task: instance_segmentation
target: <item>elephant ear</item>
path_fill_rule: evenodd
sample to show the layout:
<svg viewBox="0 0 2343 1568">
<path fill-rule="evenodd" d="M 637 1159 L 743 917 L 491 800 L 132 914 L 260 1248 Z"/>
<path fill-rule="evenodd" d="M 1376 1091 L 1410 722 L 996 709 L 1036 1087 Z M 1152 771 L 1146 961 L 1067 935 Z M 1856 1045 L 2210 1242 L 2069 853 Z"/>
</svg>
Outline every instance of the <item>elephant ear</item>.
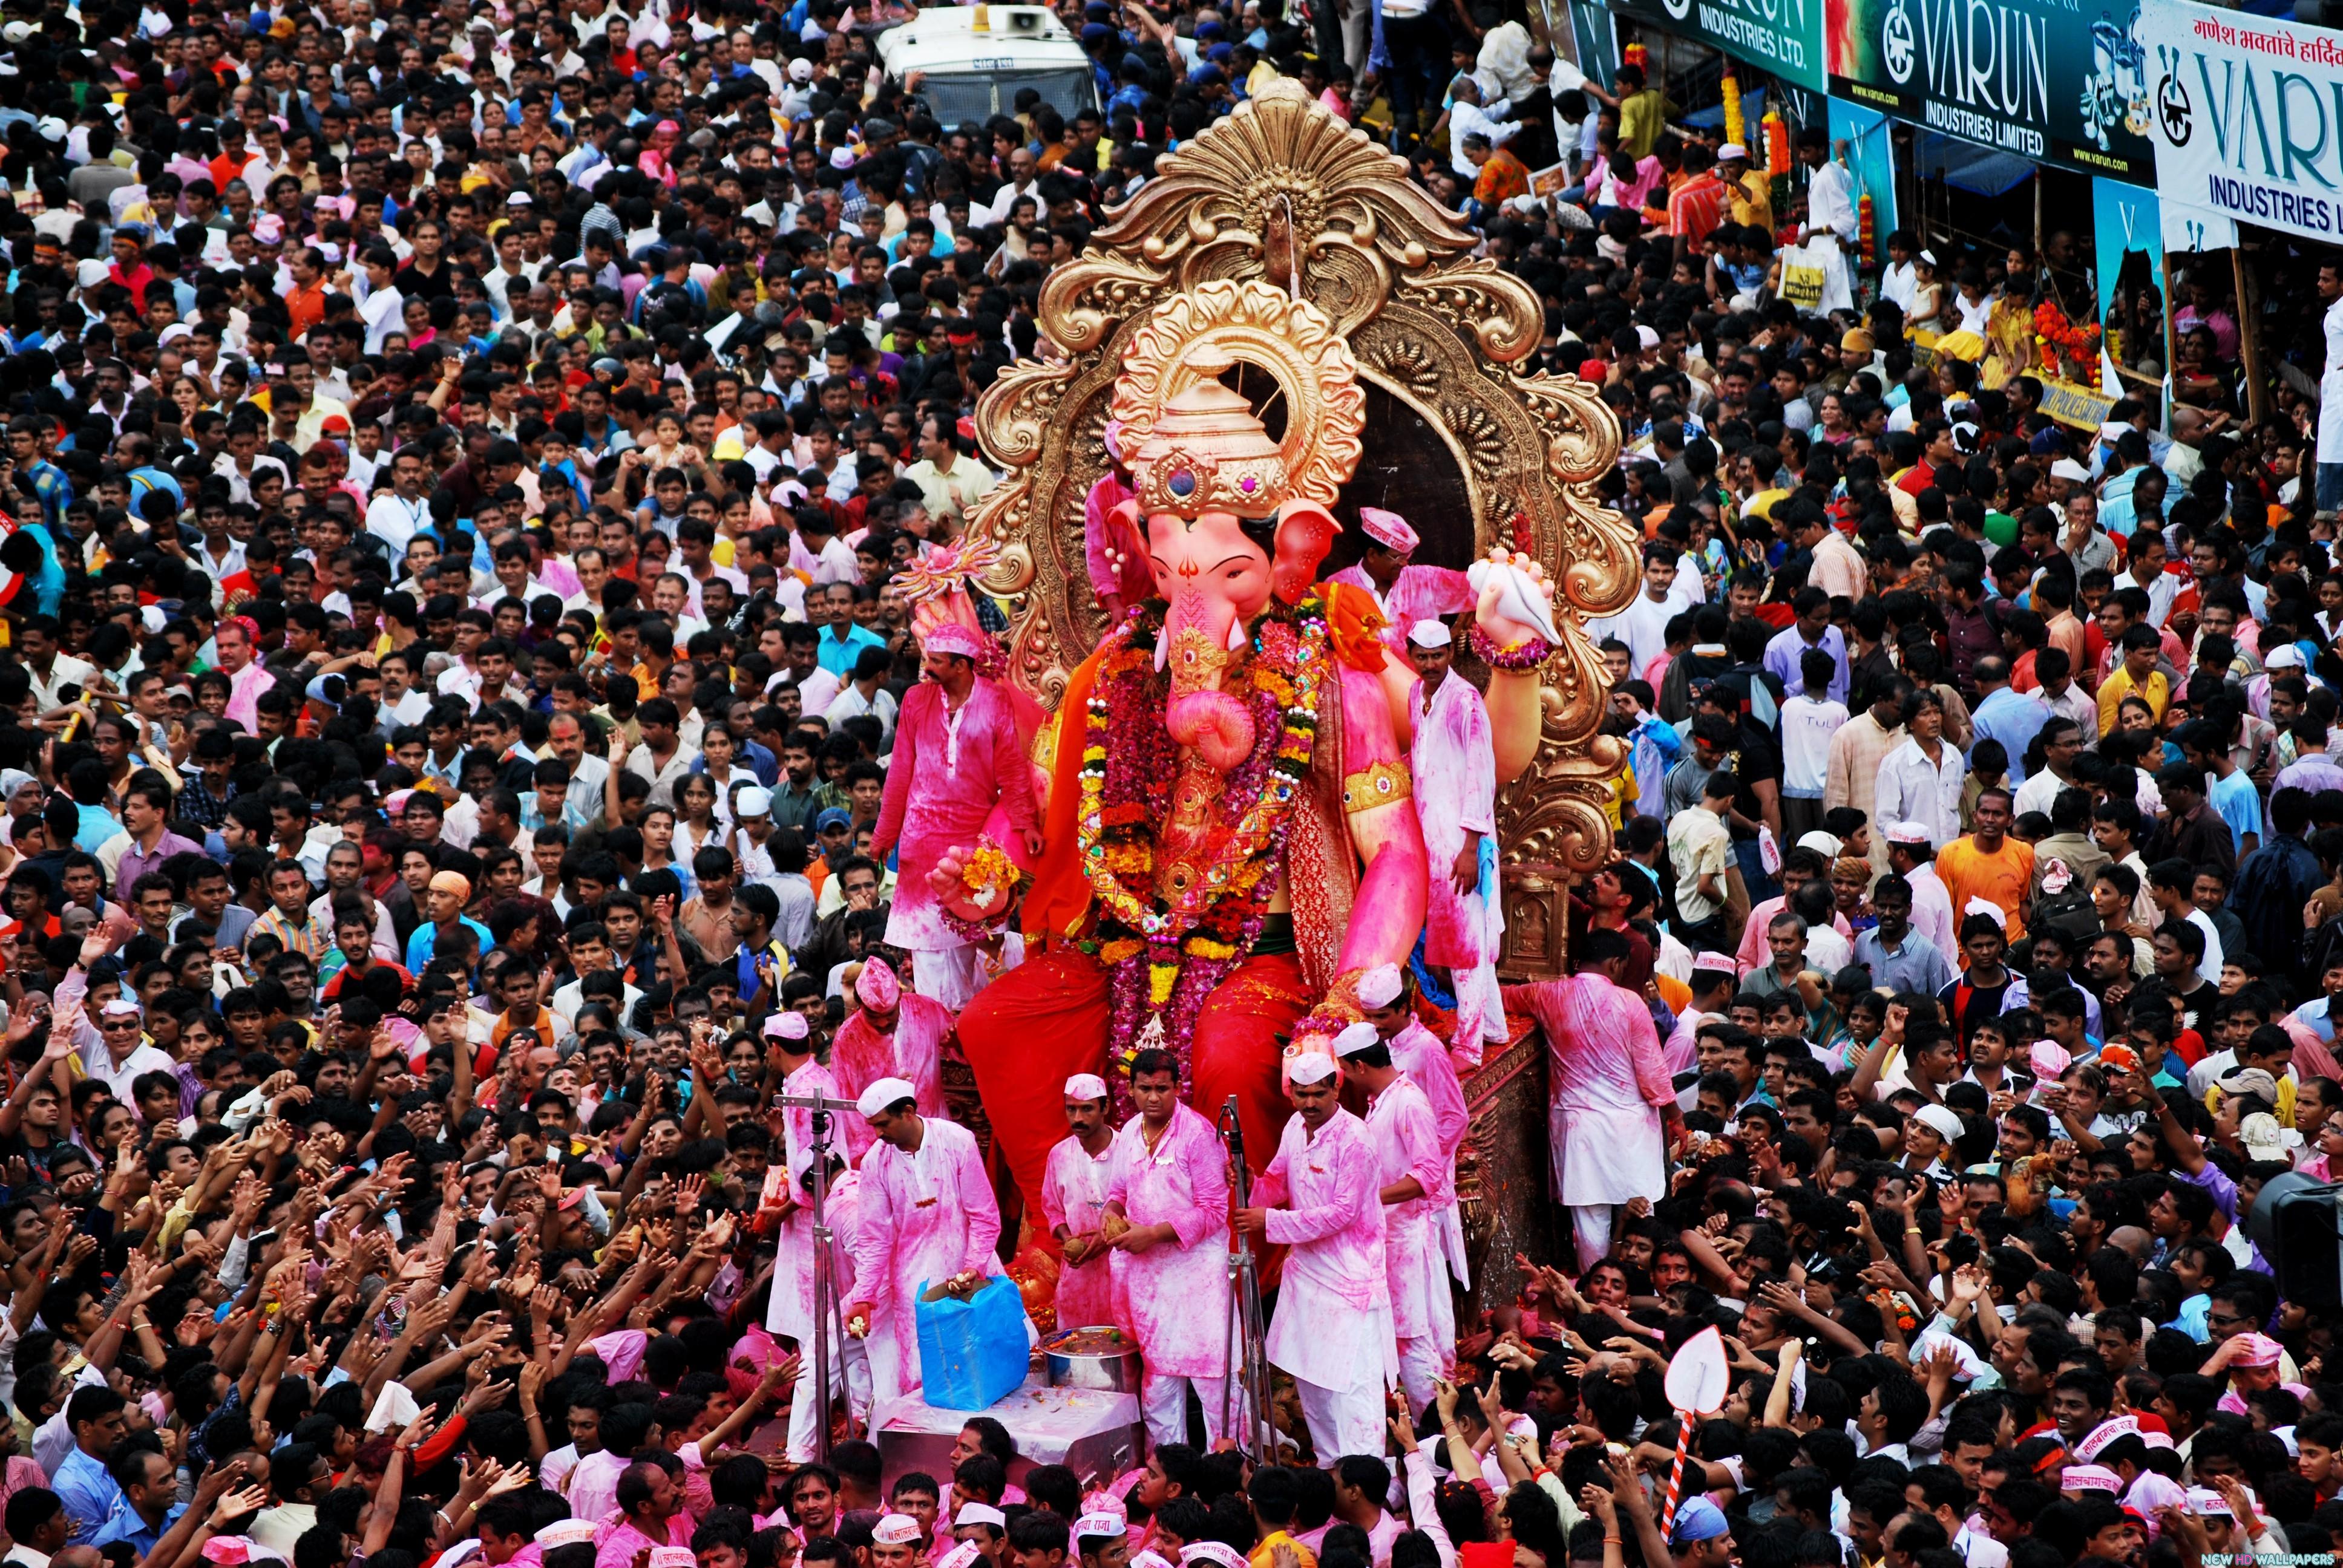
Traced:
<svg viewBox="0 0 2343 1568">
<path fill-rule="evenodd" d="M 1309 500 L 1289 499 L 1279 508 L 1272 573 L 1273 590 L 1279 600 L 1291 606 L 1305 598 L 1315 583 L 1317 571 L 1340 530 L 1337 522 L 1325 508 Z"/>
<path fill-rule="evenodd" d="M 1108 518 L 1130 529 L 1142 541 L 1148 538 L 1148 519 L 1139 500 L 1135 496 L 1127 497 L 1109 511 Z"/>
</svg>

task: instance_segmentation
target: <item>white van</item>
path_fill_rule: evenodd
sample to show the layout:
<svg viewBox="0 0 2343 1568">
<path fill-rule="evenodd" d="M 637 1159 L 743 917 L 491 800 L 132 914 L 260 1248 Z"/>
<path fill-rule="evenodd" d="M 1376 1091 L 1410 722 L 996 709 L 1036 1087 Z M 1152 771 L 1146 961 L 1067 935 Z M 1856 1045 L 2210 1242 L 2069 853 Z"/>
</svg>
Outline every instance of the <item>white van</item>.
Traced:
<svg viewBox="0 0 2343 1568">
<path fill-rule="evenodd" d="M 878 58 L 890 79 L 899 84 L 916 71 L 922 75 L 917 89 L 941 126 L 951 127 L 1014 113 L 1017 91 L 1031 86 L 1069 122 L 1081 110 L 1100 107 L 1091 65 L 1074 36 L 1047 6 L 982 5 L 926 7 L 904 23 L 878 35 Z"/>
</svg>

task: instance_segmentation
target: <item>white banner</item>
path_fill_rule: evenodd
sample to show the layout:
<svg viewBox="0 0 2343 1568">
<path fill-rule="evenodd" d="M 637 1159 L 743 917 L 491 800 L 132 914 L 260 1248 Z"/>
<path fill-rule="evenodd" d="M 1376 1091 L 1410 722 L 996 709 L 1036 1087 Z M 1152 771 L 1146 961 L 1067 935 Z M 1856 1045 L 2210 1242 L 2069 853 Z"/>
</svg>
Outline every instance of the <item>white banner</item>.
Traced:
<svg viewBox="0 0 2343 1568">
<path fill-rule="evenodd" d="M 2168 230 L 2196 217 L 2213 230 L 2238 222 L 2333 243 L 2343 243 L 2343 36 L 2328 30 L 2177 0 L 2142 0 L 2137 34 L 2154 75 L 2150 132 Z M 2202 247 L 2212 236 L 2201 231 L 2190 236 Z"/>
</svg>

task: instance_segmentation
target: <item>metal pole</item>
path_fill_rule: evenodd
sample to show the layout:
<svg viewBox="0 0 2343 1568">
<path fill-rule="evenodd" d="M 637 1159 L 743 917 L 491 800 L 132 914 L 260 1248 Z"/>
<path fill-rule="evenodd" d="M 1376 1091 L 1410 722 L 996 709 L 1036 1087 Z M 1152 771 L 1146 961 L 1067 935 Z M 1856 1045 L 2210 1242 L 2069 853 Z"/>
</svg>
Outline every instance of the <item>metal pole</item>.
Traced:
<svg viewBox="0 0 2343 1568">
<path fill-rule="evenodd" d="M 1238 1233 L 1229 1254 L 1232 1291 L 1227 1322 L 1228 1376 L 1222 1391 L 1222 1432 L 1232 1432 L 1240 1392 L 1258 1460 L 1274 1453 L 1274 1431 L 1270 1404 L 1270 1372 L 1265 1352 L 1265 1332 L 1256 1262 L 1249 1240 Z M 1231 1197 L 1233 1210 L 1250 1207 L 1250 1175 L 1244 1157 L 1242 1127 L 1235 1096 L 1227 1098 L 1217 1125 L 1232 1162 Z"/>
<path fill-rule="evenodd" d="M 814 1243 L 812 1342 L 816 1376 L 816 1398 L 820 1405 L 815 1438 L 816 1460 L 826 1464 L 830 1457 L 830 1401 L 831 1397 L 832 1317 L 841 1310 L 836 1295 L 831 1232 L 826 1225 L 830 1122 L 831 1113 L 855 1110 L 854 1103 L 815 1093 L 805 1095 L 780 1095 L 774 1098 L 775 1106 L 809 1111 L 813 1184 L 811 1226 Z M 843 1322 L 838 1325 L 840 1340 L 843 1338 Z"/>
</svg>

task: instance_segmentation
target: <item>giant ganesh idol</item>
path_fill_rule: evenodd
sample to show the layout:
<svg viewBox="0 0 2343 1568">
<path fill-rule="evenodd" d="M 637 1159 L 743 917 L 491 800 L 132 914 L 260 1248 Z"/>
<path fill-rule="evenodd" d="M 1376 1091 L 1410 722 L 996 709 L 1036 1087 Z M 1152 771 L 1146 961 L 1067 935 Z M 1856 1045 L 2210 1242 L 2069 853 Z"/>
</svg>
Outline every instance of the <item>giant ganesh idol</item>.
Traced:
<svg viewBox="0 0 2343 1568">
<path fill-rule="evenodd" d="M 1286 1115 L 1280 1054 L 1319 1050 L 1360 1014 L 1357 979 L 1378 965 L 1406 963 L 1424 921 L 1431 873 L 1409 776 L 1413 672 L 1387 646 L 1374 594 L 1318 578 L 1339 527 L 1329 509 L 1359 459 L 1363 401 L 1348 348 L 1312 305 L 1259 279 L 1208 282 L 1174 297 L 1132 338 L 1111 401 L 1131 492 L 1114 516 L 1121 538 L 1143 542 L 1155 598 L 1132 606 L 1071 676 L 1033 749 L 1045 842 L 1021 910 L 1028 957 L 973 1000 L 958 1025 L 998 1146 L 1036 1214 L 1048 1151 L 1064 1131 L 1061 1087 L 1074 1072 L 1102 1073 L 1129 1113 L 1123 1063 L 1157 1031 L 1182 1062 L 1189 1101 L 1209 1118 L 1235 1097 L 1252 1163 L 1266 1162 Z M 1538 744 L 1538 668 L 1556 644 L 1550 584 L 1534 563 L 1500 549 L 1472 568 L 1475 648 L 1493 672 L 1487 697 L 1500 788 L 1527 767 Z M 1274 382 L 1289 413 L 1281 440 L 1224 380 L 1234 367 Z"/>
</svg>

